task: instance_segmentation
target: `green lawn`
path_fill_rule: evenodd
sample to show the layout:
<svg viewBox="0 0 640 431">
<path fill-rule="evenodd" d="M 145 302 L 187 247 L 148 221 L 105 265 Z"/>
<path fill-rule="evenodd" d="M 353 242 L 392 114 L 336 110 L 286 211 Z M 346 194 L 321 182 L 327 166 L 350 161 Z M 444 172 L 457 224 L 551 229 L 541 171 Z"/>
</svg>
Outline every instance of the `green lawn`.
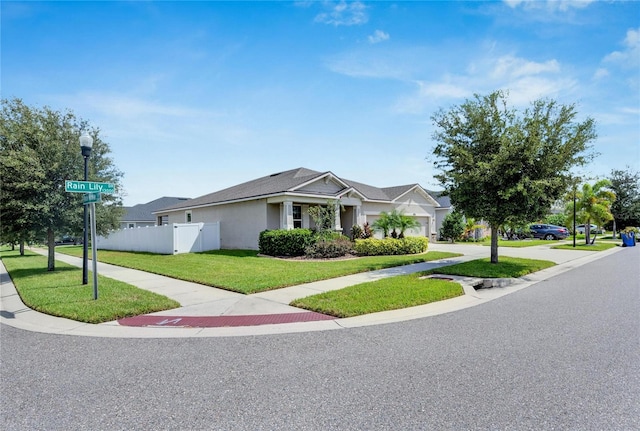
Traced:
<svg viewBox="0 0 640 431">
<path fill-rule="evenodd" d="M 82 269 L 71 266 L 56 260 L 56 270 L 51 272 L 47 271 L 47 257 L 26 251 L 24 256 L 20 256 L 19 251 L 0 251 L 0 256 L 23 302 L 31 309 L 51 315 L 89 323 L 101 323 L 126 317 L 155 312 L 180 307 L 179 303 L 168 298 L 106 277 L 98 276 L 98 300 L 93 300 L 93 279 L 91 274 L 89 285 L 82 285 Z"/>
<path fill-rule="evenodd" d="M 98 261 L 154 273 L 247 294 L 269 290 L 347 275 L 397 266 L 458 256 L 460 254 L 441 252 L 432 252 L 416 255 L 390 256 L 379 256 L 340 260 L 314 261 L 277 259 L 257 256 L 257 251 L 243 250 L 224 250 L 199 253 L 189 253 L 173 255 L 162 255 L 147 253 L 98 250 Z M 60 247 L 57 251 L 79 256 L 83 253 L 81 247 Z"/>
<path fill-rule="evenodd" d="M 501 257 L 498 264 L 491 264 L 489 258 L 452 265 L 421 273 L 393 277 L 352 286 L 339 290 L 322 293 L 293 301 L 290 305 L 340 317 L 348 317 L 377 312 L 405 308 L 425 304 L 455 297 L 464 294 L 463 289 L 458 283 L 443 280 L 420 278 L 425 275 L 434 273 L 484 278 L 515 278 L 556 265 L 551 261 L 506 257 Z"/>
<path fill-rule="evenodd" d="M 336 291 L 327 292 L 292 301 L 290 305 L 342 318 L 384 311 L 406 308 L 456 297 L 464 294 L 463 289 L 460 284 L 445 280 L 425 279 L 420 279 L 420 274 L 411 274 L 400 276 L 392 277 L 347 287 Z"/>
<path fill-rule="evenodd" d="M 483 278 L 515 278 L 519 277 L 554 266 L 554 262 L 549 261 L 502 256 L 497 264 L 491 264 L 490 258 L 480 259 L 448 266 L 425 272 L 424 274 L 434 274 L 432 273 L 465 276 Z"/>
<path fill-rule="evenodd" d="M 538 239 L 513 240 L 508 240 L 498 239 L 498 247 L 508 247 L 515 248 L 530 247 L 535 246 L 546 245 L 554 243 L 556 241 L 545 241 Z M 482 243 L 483 245 L 488 246 L 492 245 L 491 244 L 490 238 Z"/>
<path fill-rule="evenodd" d="M 573 242 L 568 243 L 555 246 L 551 248 L 557 249 L 570 250 L 597 251 L 602 251 L 610 249 L 619 246 L 619 241 L 615 242 L 611 242 L 607 241 L 606 242 L 598 241 L 593 245 L 589 244 L 585 244 L 584 240 L 582 241 L 576 241 L 576 248 L 573 247 Z"/>
<path fill-rule="evenodd" d="M 557 241 L 547 241 L 536 239 L 510 240 L 498 239 L 498 247 L 506 247 L 517 248 L 538 246 L 545 245 L 549 245 L 559 242 Z M 476 242 L 457 242 L 454 244 L 472 245 L 487 246 L 491 246 L 491 239 L 488 237 L 483 240 Z"/>
</svg>

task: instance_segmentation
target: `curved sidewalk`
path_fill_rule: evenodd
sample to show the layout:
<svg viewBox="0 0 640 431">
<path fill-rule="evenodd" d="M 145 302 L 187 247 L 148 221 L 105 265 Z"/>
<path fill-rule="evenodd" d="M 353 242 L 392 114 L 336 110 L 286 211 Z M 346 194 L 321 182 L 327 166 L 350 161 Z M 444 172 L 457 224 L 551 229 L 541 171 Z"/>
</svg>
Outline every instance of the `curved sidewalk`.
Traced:
<svg viewBox="0 0 640 431">
<path fill-rule="evenodd" d="M 465 254 L 459 257 L 392 268 L 347 276 L 249 295 L 246 295 L 98 262 L 99 275 L 116 279 L 176 300 L 181 304 L 180 308 L 99 324 L 88 324 L 48 315 L 31 310 L 23 304 L 4 267 L 0 263 L 0 322 L 18 328 L 37 332 L 87 336 L 141 338 L 241 336 L 329 330 L 396 322 L 451 312 L 478 305 L 516 291 L 622 249 L 618 247 L 602 252 L 575 250 L 551 250 L 548 244 L 523 248 L 500 247 L 500 255 L 550 260 L 556 262 L 556 266 L 519 279 L 513 285 L 476 291 L 471 285 L 472 280 L 458 279 L 465 289 L 465 295 L 452 299 L 410 308 L 340 319 L 292 307 L 288 305 L 294 299 L 391 276 L 428 270 L 489 256 L 489 247 L 459 244 L 432 244 L 429 251 L 450 251 Z M 57 253 L 55 259 L 77 266 L 82 266 L 82 259 Z M 45 254 L 47 250 L 33 250 Z"/>
</svg>

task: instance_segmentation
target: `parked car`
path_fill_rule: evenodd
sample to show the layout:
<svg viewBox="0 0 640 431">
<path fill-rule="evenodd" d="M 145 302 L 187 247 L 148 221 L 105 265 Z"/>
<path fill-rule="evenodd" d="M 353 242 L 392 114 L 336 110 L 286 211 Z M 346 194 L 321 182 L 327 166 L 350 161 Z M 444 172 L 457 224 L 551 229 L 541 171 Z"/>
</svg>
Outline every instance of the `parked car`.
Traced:
<svg viewBox="0 0 640 431">
<path fill-rule="evenodd" d="M 548 240 L 566 239 L 569 235 L 569 231 L 564 227 L 554 225 L 544 224 L 534 224 L 530 226 L 530 231 L 533 237 Z"/>
<path fill-rule="evenodd" d="M 55 245 L 73 245 L 82 244 L 82 241 L 83 242 L 81 238 L 77 238 L 67 235 L 65 235 L 55 241 Z"/>
<path fill-rule="evenodd" d="M 592 224 L 590 226 L 590 233 L 597 233 L 601 234 L 605 233 L 604 229 L 598 228 L 596 225 Z M 586 226 L 585 224 L 581 224 L 576 226 L 576 232 L 579 234 L 585 234 Z"/>
</svg>

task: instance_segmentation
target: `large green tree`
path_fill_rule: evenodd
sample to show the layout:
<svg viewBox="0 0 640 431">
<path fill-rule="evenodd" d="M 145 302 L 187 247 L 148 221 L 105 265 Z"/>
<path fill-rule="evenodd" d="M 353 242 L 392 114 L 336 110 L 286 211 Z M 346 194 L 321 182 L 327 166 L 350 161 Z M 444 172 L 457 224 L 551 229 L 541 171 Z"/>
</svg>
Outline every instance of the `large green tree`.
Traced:
<svg viewBox="0 0 640 431">
<path fill-rule="evenodd" d="M 611 207 L 611 212 L 613 216 L 613 230 L 619 229 L 621 230 L 628 226 L 640 227 L 640 173 L 633 171 L 629 166 L 624 170 L 612 170 L 609 178 L 610 184 L 610 189 L 615 193 L 616 198 Z"/>
<path fill-rule="evenodd" d="M 468 218 L 484 219 L 491 226 L 491 263 L 498 263 L 498 227 L 506 223 L 520 223 L 540 219 L 549 213 L 552 204 L 562 196 L 566 189 L 571 168 L 586 163 L 592 156 L 589 152 L 589 144 L 596 136 L 594 120 L 588 118 L 581 122 L 576 121 L 577 113 L 573 105 L 562 105 L 552 100 L 537 100 L 521 113 L 507 106 L 507 93 L 496 91 L 486 96 L 476 95 L 471 99 L 446 111 L 441 109 L 431 117 L 436 128 L 433 138 L 437 143 L 433 151 L 436 157 L 435 166 L 440 172 L 436 177 L 444 188 L 444 194 L 449 195 L 453 206 Z"/>
<path fill-rule="evenodd" d="M 55 270 L 55 236 L 65 234 L 79 235 L 83 229 L 83 207 L 81 194 L 65 192 L 65 180 L 82 180 L 84 176 L 84 163 L 79 144 L 79 137 L 82 130 L 88 130 L 93 139 L 93 146 L 89 162 L 89 180 L 116 184 L 116 195 L 102 195 L 102 204 L 96 205 L 96 218 L 98 231 L 102 233 L 118 226 L 118 221 L 122 212 L 120 190 L 121 173 L 115 166 L 111 158 L 109 145 L 101 139 L 99 129 L 89 127 L 86 121 L 76 118 L 72 111 L 58 112 L 47 107 L 39 108 L 27 106 L 19 99 L 3 100 L 0 115 L 0 177 L 2 184 L 0 203 L 3 242 L 20 242 L 21 246 L 27 241 L 46 238 L 49 250 L 48 269 Z"/>
</svg>

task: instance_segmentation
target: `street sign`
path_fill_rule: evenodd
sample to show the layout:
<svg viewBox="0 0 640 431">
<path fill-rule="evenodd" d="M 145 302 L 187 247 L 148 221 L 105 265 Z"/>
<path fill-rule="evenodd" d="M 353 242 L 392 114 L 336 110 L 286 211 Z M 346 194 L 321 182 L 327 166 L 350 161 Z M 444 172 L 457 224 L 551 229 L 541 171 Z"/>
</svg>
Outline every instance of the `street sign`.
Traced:
<svg viewBox="0 0 640 431">
<path fill-rule="evenodd" d="M 83 196 L 83 204 L 86 205 L 93 203 L 101 202 L 101 194 L 98 192 L 92 192 L 90 193 L 85 193 Z"/>
<path fill-rule="evenodd" d="M 81 181 L 65 180 L 65 192 L 86 193 L 102 193 L 111 194 L 115 193 L 115 188 L 114 184 L 108 183 L 101 183 L 95 182 Z"/>
</svg>

